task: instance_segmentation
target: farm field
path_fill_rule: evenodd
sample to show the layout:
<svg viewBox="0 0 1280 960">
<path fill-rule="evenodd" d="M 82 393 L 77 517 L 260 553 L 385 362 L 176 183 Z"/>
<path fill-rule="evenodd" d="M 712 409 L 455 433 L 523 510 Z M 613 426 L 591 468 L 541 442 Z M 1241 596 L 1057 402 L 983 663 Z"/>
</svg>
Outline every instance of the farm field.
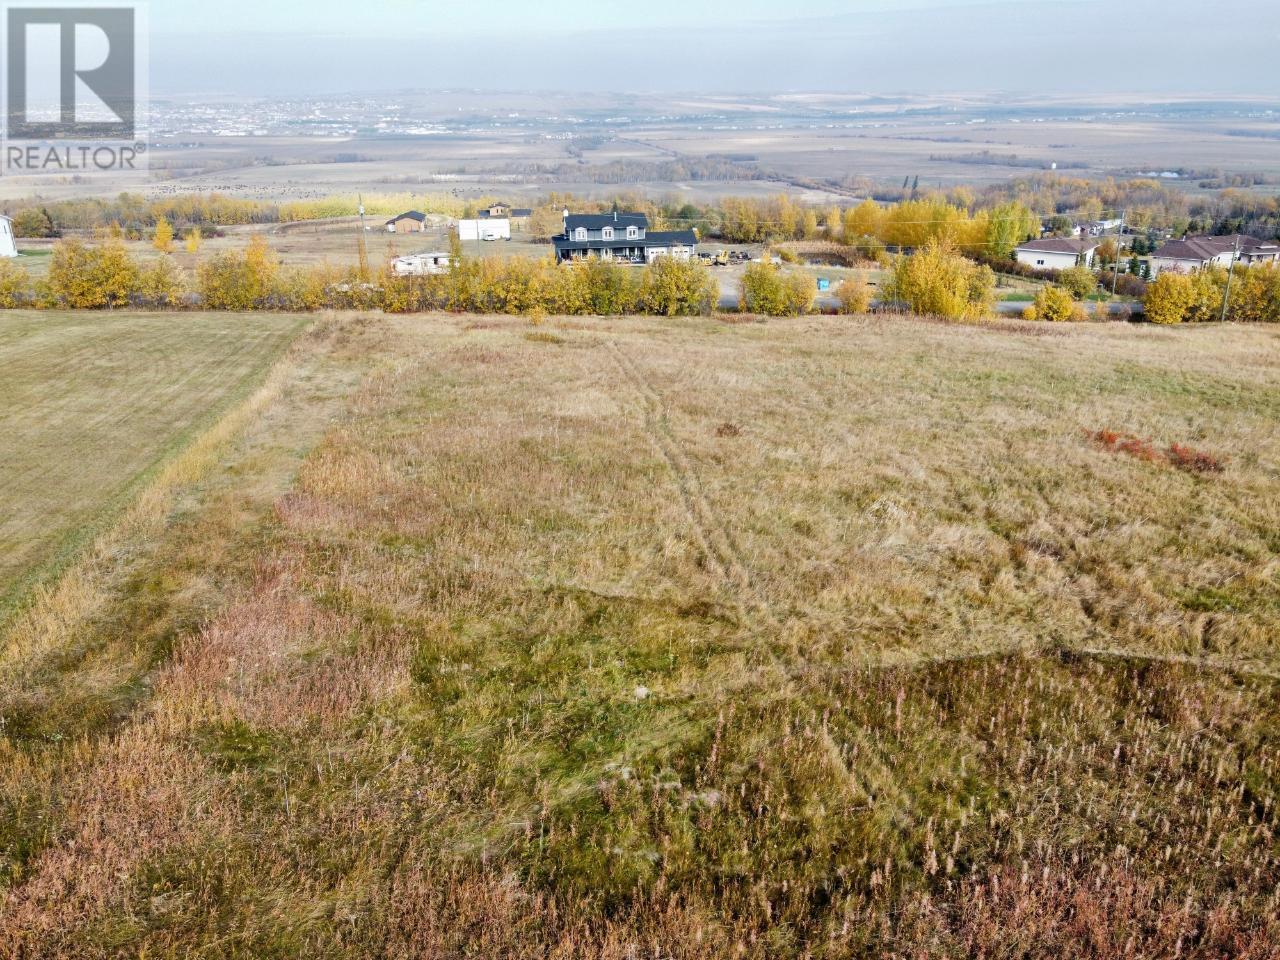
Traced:
<svg viewBox="0 0 1280 960">
<path fill-rule="evenodd" d="M 13 602 L 48 569 L 64 563 L 127 502 L 145 479 L 259 383 L 306 321 L 300 317 L 264 314 L 251 317 L 212 314 L 172 315 L 7 312 L 0 319 L 0 487 L 4 492 L 0 526 L 0 623 Z"/>
<path fill-rule="evenodd" d="M 972 329 L 907 319 L 813 318 L 764 324 L 636 319 L 523 322 L 509 317 L 325 317 L 275 400 L 207 483 L 219 496 L 192 494 L 121 587 L 76 627 L 81 659 L 0 643 L 0 717 L 0 956 L 491 957 L 1272 956 L 1280 935 L 1280 581 L 1280 330 L 1001 323 Z M 212 577 L 218 606 L 184 619 L 179 611 Z M 1090 438 L 1104 429 L 1151 439 L 1125 451 Z M 1177 443 L 1205 454 L 1196 471 L 1166 452 Z M 122 683 L 129 687 L 129 712 L 101 708 Z M 253 481 L 269 462 L 277 484 Z"/>
</svg>

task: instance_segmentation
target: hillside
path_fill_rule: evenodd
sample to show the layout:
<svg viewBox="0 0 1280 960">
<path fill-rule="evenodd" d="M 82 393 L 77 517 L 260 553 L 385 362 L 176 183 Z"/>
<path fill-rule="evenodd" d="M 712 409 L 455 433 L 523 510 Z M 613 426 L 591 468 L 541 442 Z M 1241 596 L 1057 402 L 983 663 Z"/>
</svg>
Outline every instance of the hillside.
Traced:
<svg viewBox="0 0 1280 960">
<path fill-rule="evenodd" d="M 152 524 L 119 529 L 97 565 L 79 568 L 12 627 L 0 651 L 0 956 L 450 957 L 1275 956 L 1280 937 L 1280 737 L 1280 330 L 1209 326 L 1172 330 L 1116 324 L 956 327 L 909 319 L 811 318 L 765 324 L 641 319 L 525 322 L 503 317 L 323 317 L 274 370 L 270 393 L 154 511 Z"/>
</svg>

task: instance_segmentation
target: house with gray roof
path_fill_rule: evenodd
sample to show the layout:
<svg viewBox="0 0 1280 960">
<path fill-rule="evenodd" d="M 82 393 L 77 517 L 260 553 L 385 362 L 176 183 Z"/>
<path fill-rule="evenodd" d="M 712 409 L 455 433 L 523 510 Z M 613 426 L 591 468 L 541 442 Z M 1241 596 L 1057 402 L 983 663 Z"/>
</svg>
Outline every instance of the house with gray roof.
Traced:
<svg viewBox="0 0 1280 960">
<path fill-rule="evenodd" d="M 615 211 L 608 214 L 572 215 L 566 210 L 564 216 L 564 233 L 553 238 L 557 261 L 563 263 L 591 257 L 626 262 L 647 263 L 666 255 L 687 261 L 695 255 L 698 239 L 694 230 L 654 232 L 649 230 L 649 222 L 646 214 Z"/>
<path fill-rule="evenodd" d="M 1078 265 L 1093 267 L 1096 249 L 1103 243 L 1103 238 L 1096 237 L 1076 238 L 1055 238 L 1051 237 L 1027 242 L 1016 248 L 1016 258 L 1018 262 L 1040 270 L 1060 270 L 1073 268 Z"/>
<path fill-rule="evenodd" d="M 1167 242 L 1151 256 L 1152 276 L 1165 272 L 1190 273 L 1212 267 L 1228 268 L 1234 260 L 1248 266 L 1259 263 L 1280 263 L 1280 243 L 1241 235 L 1211 237 L 1193 237 Z"/>
</svg>

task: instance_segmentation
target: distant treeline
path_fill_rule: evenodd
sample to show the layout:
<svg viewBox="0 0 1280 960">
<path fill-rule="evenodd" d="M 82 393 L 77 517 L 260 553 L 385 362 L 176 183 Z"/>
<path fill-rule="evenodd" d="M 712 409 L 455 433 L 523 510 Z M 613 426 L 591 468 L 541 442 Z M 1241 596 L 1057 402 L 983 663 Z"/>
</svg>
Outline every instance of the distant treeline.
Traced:
<svg viewBox="0 0 1280 960">
<path fill-rule="evenodd" d="M 765 198 L 728 197 L 711 203 L 696 203 L 674 196 L 659 199 L 635 192 L 621 192 L 606 200 L 591 200 L 553 191 L 535 205 L 529 229 L 535 240 L 547 240 L 561 230 L 563 208 L 582 213 L 625 209 L 647 214 L 654 229 L 696 228 L 702 238 L 735 243 L 818 240 L 862 247 L 873 257 L 879 247 L 917 247 L 930 237 L 948 235 L 962 250 L 1005 256 L 1021 241 L 1039 234 L 1041 222 L 1056 218 L 1067 223 L 1125 218 L 1129 232 L 1153 244 L 1169 236 L 1243 233 L 1268 239 L 1280 236 L 1280 198 L 1236 187 L 1193 194 L 1157 178 L 1089 179 L 1044 172 L 976 189 L 962 186 L 948 191 L 921 189 L 918 177 L 906 176 L 901 188 L 876 190 L 873 203 L 848 201 L 820 206 L 802 203 L 786 194 Z M 208 235 L 228 226 L 302 221 L 355 215 L 360 199 L 353 194 L 275 203 L 210 194 L 179 194 L 152 200 L 128 192 L 112 199 L 87 199 L 9 206 L 19 237 L 50 237 L 115 228 L 128 237 L 145 237 L 164 219 L 181 235 L 198 228 Z M 682 160 L 638 163 L 627 161 L 573 170 L 578 176 L 593 169 L 602 182 L 671 177 L 683 180 L 735 176 L 753 180 L 767 175 L 728 158 L 687 164 Z M 374 220 L 413 209 L 453 217 L 471 216 L 489 201 L 444 194 L 402 192 L 365 195 L 365 209 Z M 1256 186 L 1262 174 L 1236 175 Z M 867 182 L 851 175 L 840 189 Z M 792 178 L 791 185 L 821 186 Z M 1013 221 L 1016 230 L 993 229 Z"/>
<path fill-rule="evenodd" d="M 1020 157 L 1016 154 L 999 154 L 986 150 L 976 153 L 952 154 L 932 154 L 929 161 L 973 165 L 982 165 L 1020 167 L 1048 170 L 1053 168 L 1056 162 L 1057 169 L 1068 170 L 1088 169 L 1086 163 L 1075 161 L 1054 161 L 1037 158 Z"/>
<path fill-rule="evenodd" d="M 57 237 L 65 233 L 113 229 L 135 238 L 149 234 L 162 219 L 181 232 L 197 227 L 208 235 L 226 226 L 283 223 L 357 215 L 361 201 L 356 195 L 337 195 L 319 199 L 272 203 L 217 194 L 180 194 L 150 200 L 138 194 L 124 193 L 112 199 L 91 198 L 9 206 L 5 213 L 13 217 L 19 238 Z M 366 213 L 373 217 L 391 217 L 411 209 L 450 216 L 462 216 L 469 206 L 464 200 L 445 194 L 371 194 L 363 197 Z"/>
</svg>

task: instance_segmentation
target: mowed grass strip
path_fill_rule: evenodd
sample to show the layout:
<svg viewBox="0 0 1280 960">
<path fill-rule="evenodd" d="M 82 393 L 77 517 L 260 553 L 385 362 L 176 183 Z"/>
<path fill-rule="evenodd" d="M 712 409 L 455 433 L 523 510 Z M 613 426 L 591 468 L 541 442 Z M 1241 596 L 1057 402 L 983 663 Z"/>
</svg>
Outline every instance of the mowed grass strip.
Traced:
<svg viewBox="0 0 1280 960">
<path fill-rule="evenodd" d="M 16 824 L 40 826 L 40 843 L 18 858 L 0 917 L 0 956 L 222 955 L 236 957 L 505 956 L 523 957 L 1274 956 L 1280 888 L 1280 689 L 1260 672 L 1274 662 L 1277 342 L 1272 331 L 1216 329 L 1214 339 L 1107 325 L 1042 336 L 1021 325 L 971 331 L 918 322 L 808 320 L 759 326 L 636 320 L 565 322 L 535 334 L 513 319 L 396 318 L 385 371 L 367 381 L 276 505 L 271 531 L 242 546 L 251 580 L 222 613 L 184 634 L 150 684 L 149 706 L 98 751 L 67 749 L 57 788 L 14 806 Z M 1166 443 L 1190 441 L 1224 459 L 1225 472 L 1205 477 L 1103 451 L 1084 434 L 1100 422 Z M 1193 662 L 1138 661 L 1133 652 Z"/>
<path fill-rule="evenodd" d="M 33 583 L 52 574 L 110 520 L 146 478 L 255 387 L 308 320 L 297 316 L 271 315 L 10 312 L 0 315 L 0 490 L 5 491 L 0 512 L 0 619 L 14 606 Z"/>
</svg>

